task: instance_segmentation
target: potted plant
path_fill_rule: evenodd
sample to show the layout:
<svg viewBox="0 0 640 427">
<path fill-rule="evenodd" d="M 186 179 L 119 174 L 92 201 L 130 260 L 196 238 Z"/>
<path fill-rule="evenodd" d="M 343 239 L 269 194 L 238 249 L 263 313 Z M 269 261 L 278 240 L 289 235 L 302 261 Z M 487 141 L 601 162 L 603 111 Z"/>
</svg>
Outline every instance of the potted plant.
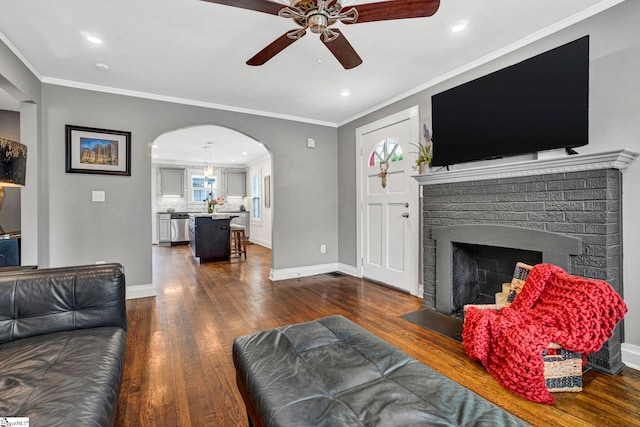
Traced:
<svg viewBox="0 0 640 427">
<path fill-rule="evenodd" d="M 413 167 L 414 170 L 418 170 L 419 174 L 424 174 L 426 170 L 427 166 L 429 166 L 432 160 L 432 136 L 427 127 L 423 124 L 423 130 L 424 142 L 412 143 L 418 150 L 418 156 Z"/>
<path fill-rule="evenodd" d="M 209 192 L 207 199 L 203 200 L 206 202 L 207 210 L 208 213 L 213 213 L 216 205 L 220 205 L 220 206 L 224 205 L 224 200 L 220 197 L 214 198 L 212 192 Z"/>
</svg>

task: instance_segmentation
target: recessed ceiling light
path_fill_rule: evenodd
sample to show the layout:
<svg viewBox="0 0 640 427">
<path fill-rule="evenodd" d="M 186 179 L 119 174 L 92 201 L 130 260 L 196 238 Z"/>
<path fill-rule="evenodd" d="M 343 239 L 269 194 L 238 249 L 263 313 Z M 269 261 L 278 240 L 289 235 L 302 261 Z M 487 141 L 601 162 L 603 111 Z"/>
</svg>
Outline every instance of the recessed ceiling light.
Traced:
<svg viewBox="0 0 640 427">
<path fill-rule="evenodd" d="M 242 155 L 248 155 L 248 152 L 244 151 L 243 150 Z"/>
<path fill-rule="evenodd" d="M 466 28 L 468 24 L 467 22 L 460 22 L 452 27 L 451 30 L 453 32 L 460 32 L 466 29 Z"/>
<path fill-rule="evenodd" d="M 158 148 L 158 145 L 157 144 L 153 144 L 152 147 L 153 148 Z"/>
<path fill-rule="evenodd" d="M 153 154 L 153 157 L 156 158 L 159 156 L 157 154 Z"/>
<path fill-rule="evenodd" d="M 350 96 L 350 91 L 347 89 L 343 89 L 341 92 L 341 96 L 345 97 Z"/>
<path fill-rule="evenodd" d="M 99 38 L 95 36 L 90 35 L 86 35 L 88 36 L 85 36 L 86 40 L 87 40 L 92 43 L 97 44 L 102 44 L 102 40 Z"/>
<path fill-rule="evenodd" d="M 96 66 L 97 69 L 101 71 L 105 71 L 105 72 L 110 70 L 110 67 L 107 65 L 103 63 L 97 63 Z"/>
</svg>

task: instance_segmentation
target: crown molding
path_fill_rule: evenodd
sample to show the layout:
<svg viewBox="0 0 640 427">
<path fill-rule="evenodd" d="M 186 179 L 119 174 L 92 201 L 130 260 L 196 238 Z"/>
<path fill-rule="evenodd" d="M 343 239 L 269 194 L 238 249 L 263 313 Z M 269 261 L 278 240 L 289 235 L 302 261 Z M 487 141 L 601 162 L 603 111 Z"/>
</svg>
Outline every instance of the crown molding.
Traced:
<svg viewBox="0 0 640 427">
<path fill-rule="evenodd" d="M 202 101 L 132 90 L 92 84 L 48 77 L 41 78 L 42 83 L 85 90 L 139 98 L 179 104 L 233 112 L 299 122 L 323 126 L 333 127 L 337 127 L 337 123 L 328 122 L 301 117 L 269 112 Z"/>
</svg>

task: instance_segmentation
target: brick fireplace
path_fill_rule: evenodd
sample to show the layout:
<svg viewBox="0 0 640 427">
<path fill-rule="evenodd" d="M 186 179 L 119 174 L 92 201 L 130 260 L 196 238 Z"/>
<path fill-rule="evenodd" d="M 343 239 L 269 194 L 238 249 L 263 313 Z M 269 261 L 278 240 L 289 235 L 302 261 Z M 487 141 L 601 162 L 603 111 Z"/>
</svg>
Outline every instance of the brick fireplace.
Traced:
<svg viewBox="0 0 640 427">
<path fill-rule="evenodd" d="M 572 156 L 453 171 L 434 172 L 416 177 L 423 191 L 423 260 L 424 306 L 451 316 L 461 304 L 478 302 L 463 300 L 471 295 L 491 295 L 494 288 L 499 290 L 514 258 L 526 256 L 523 262 L 543 262 L 557 265 L 574 275 L 605 280 L 623 296 L 622 271 L 622 210 L 621 206 L 622 170 L 636 157 L 635 153 L 622 151 Z M 614 374 L 622 370 L 621 349 L 624 335 L 622 323 L 603 348 L 589 357 L 589 365 L 601 371 Z M 460 290 L 460 286 L 471 286 L 478 289 Z"/>
</svg>

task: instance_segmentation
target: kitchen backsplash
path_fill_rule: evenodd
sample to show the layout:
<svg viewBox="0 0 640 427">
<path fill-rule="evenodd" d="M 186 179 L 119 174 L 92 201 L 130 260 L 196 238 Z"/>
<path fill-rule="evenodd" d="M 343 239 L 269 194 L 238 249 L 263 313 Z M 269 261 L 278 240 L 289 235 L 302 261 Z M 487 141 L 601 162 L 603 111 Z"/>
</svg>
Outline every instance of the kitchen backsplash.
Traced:
<svg viewBox="0 0 640 427">
<path fill-rule="evenodd" d="M 161 175 L 158 170 L 165 165 L 156 165 L 155 170 L 155 179 L 156 183 L 155 200 L 156 212 L 164 212 L 168 211 L 183 212 L 206 212 L 206 206 L 205 202 L 199 203 L 188 203 L 187 197 L 162 197 L 161 190 Z M 224 200 L 224 206 L 218 206 L 217 211 L 240 211 L 244 201 L 242 197 L 229 197 Z M 185 183 L 186 185 L 188 175 L 186 171 L 190 168 L 193 168 L 193 165 L 178 165 L 173 164 L 165 166 L 173 168 L 185 168 Z M 185 196 L 187 192 L 187 188 L 185 188 Z M 247 205 L 247 210 L 250 208 Z"/>
</svg>

